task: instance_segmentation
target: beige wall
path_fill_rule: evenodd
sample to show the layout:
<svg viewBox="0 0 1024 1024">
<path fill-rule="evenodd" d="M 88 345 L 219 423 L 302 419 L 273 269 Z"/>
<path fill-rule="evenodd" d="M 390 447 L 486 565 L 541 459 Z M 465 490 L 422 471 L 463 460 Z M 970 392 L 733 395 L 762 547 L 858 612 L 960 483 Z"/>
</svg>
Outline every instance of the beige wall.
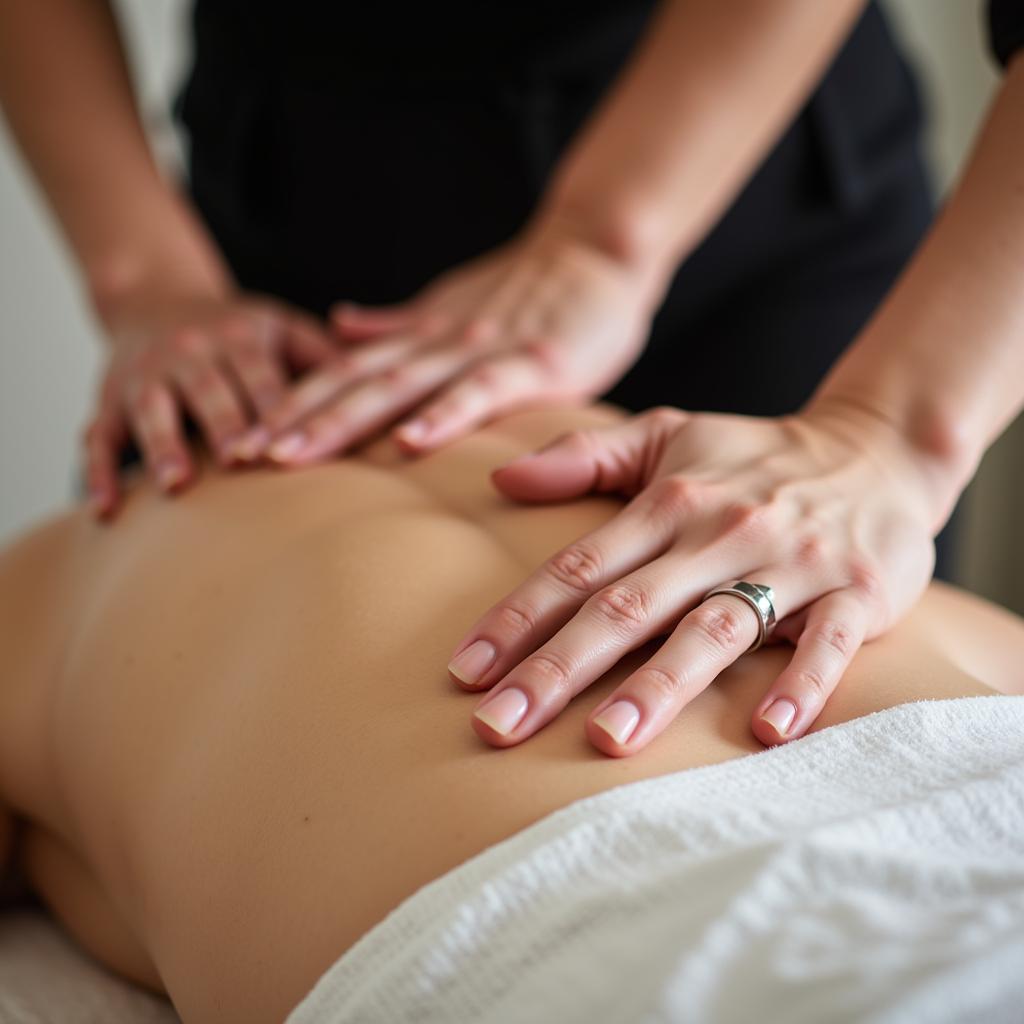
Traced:
<svg viewBox="0 0 1024 1024">
<path fill-rule="evenodd" d="M 99 342 L 77 290 L 75 280 L 57 234 L 0 123 L 0 541 L 67 500 L 74 479 L 77 435 L 87 410 L 98 364 Z M 981 3 L 964 0 L 889 0 L 887 4 L 922 75 L 933 116 L 931 151 L 936 181 L 943 187 L 954 177 L 985 103 L 997 80 L 985 51 L 981 30 Z M 1020 422 L 991 450 L 968 496 L 971 522 L 961 572 L 966 584 L 1023 612 L 1024 545 L 1014 529 L 1024 512 L 1024 493 L 1016 478 L 1024 449 L 1024 426 Z M 168 145 L 166 100 L 183 58 L 180 29 L 184 0 L 120 0 L 130 37 L 148 124 L 173 159 L 173 144 Z"/>
</svg>

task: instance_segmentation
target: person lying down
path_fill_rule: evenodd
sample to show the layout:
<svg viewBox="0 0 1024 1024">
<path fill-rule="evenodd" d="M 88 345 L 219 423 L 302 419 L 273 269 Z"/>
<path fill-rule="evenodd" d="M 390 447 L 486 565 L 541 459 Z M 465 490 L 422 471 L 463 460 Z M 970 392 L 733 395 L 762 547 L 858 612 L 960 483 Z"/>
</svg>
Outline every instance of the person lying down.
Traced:
<svg viewBox="0 0 1024 1024">
<path fill-rule="evenodd" d="M 497 496 L 487 477 L 493 467 L 570 429 L 614 422 L 617 412 L 599 407 L 518 413 L 425 459 L 405 462 L 384 442 L 348 459 L 298 473 L 217 474 L 182 500 L 168 501 L 140 480 L 114 527 L 103 528 L 78 508 L 33 531 L 0 555 L 0 787 L 4 846 L 56 917 L 94 958 L 132 981 L 168 995 L 184 1022 L 732 1019 L 777 1005 L 789 1021 L 826 1019 L 822 1006 L 858 1011 L 881 1005 L 962 1007 L 965 999 L 1020 1000 L 1020 972 L 1004 969 L 1024 945 L 1024 697 L 995 695 L 1020 686 L 1024 622 L 976 598 L 936 584 L 900 626 L 861 650 L 810 736 L 766 752 L 748 730 L 752 710 L 787 655 L 769 645 L 739 660 L 648 748 L 629 759 L 605 758 L 583 739 L 583 719 L 630 668 L 618 666 L 537 735 L 510 750 L 488 747 L 469 726 L 479 695 L 459 691 L 444 672 L 452 647 L 478 615 L 553 551 L 610 517 L 620 504 L 602 497 L 553 506 L 517 506 Z"/>
</svg>

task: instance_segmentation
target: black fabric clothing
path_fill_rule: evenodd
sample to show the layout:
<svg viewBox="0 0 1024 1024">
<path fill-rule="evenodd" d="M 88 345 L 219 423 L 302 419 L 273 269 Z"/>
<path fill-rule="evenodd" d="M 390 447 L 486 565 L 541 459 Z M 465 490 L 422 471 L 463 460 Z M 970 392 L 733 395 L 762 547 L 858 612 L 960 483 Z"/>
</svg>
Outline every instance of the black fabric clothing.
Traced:
<svg viewBox="0 0 1024 1024">
<path fill-rule="evenodd" d="M 372 304 L 406 299 L 442 272 L 513 237 L 534 208 L 557 160 L 633 50 L 655 6 L 651 0 L 551 0 L 536 2 L 448 0 L 430 5 L 273 3 L 269 0 L 197 0 L 194 17 L 196 57 L 177 109 L 190 137 L 190 184 L 195 201 L 243 287 L 277 294 L 320 315 L 341 298 Z M 920 151 L 921 110 L 917 90 L 875 4 L 866 9 L 816 91 L 716 228 L 680 268 L 656 318 L 645 354 L 607 397 L 633 411 L 659 404 L 760 415 L 779 415 L 799 408 L 878 304 L 929 225 L 932 208 Z M 951 576 L 949 532 L 940 537 L 939 575 Z"/>
<path fill-rule="evenodd" d="M 1004 67 L 1008 65 L 1011 57 L 1024 47 L 1024 0 L 989 0 L 988 15 L 991 49 L 999 63 Z"/>
</svg>

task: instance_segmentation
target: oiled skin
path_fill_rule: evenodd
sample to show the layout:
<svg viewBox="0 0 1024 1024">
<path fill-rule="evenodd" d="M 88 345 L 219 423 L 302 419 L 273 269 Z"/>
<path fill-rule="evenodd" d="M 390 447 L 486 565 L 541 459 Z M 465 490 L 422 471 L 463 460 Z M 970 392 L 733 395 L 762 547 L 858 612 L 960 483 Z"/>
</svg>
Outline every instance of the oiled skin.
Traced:
<svg viewBox="0 0 1024 1024">
<path fill-rule="evenodd" d="M 56 913 L 98 958 L 134 979 L 169 992 L 185 1022 L 280 1021 L 347 947 L 416 888 L 570 801 L 622 783 L 728 759 L 761 748 L 747 728 L 751 711 L 787 654 L 766 647 L 727 672 L 636 758 L 610 759 L 596 752 L 583 738 L 583 717 L 626 672 L 621 666 L 574 702 L 553 724 L 519 747 L 499 752 L 482 743 L 468 723 L 479 697 L 458 691 L 444 672 L 451 649 L 471 622 L 547 555 L 615 512 L 617 502 L 596 498 L 556 507 L 520 508 L 501 499 L 488 482 L 489 469 L 569 428 L 612 421 L 615 412 L 593 409 L 522 413 L 422 461 L 404 462 L 384 443 L 353 459 L 298 473 L 207 474 L 195 491 L 170 502 L 140 483 L 115 525 L 101 528 L 78 510 L 43 527 L 0 555 L 0 644 L 6 667 L 0 693 L 0 795 L 24 824 L 20 848 L 27 872 Z M 1024 648 L 1024 626 L 1011 615 L 949 589 L 934 586 L 904 624 L 860 652 L 818 728 L 909 700 L 1006 690 Z"/>
</svg>

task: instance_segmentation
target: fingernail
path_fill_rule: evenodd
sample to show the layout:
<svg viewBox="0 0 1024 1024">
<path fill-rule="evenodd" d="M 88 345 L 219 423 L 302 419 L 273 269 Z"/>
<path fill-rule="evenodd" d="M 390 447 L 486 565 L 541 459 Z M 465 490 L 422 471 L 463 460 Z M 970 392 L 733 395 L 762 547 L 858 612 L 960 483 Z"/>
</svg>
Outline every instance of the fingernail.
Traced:
<svg viewBox="0 0 1024 1024">
<path fill-rule="evenodd" d="M 181 481 L 183 477 L 183 473 L 179 464 L 175 462 L 164 462 L 159 465 L 156 472 L 157 481 L 160 488 L 166 491 L 171 489 Z"/>
<path fill-rule="evenodd" d="M 106 495 L 102 492 L 90 492 L 87 499 L 87 505 L 91 515 L 98 517 L 105 513 L 107 506 L 107 500 Z"/>
<path fill-rule="evenodd" d="M 220 442 L 217 447 L 218 455 L 222 463 L 230 463 L 236 460 L 236 449 L 241 437 L 235 436 L 226 439 Z"/>
<path fill-rule="evenodd" d="M 640 719 L 640 711 L 636 705 L 628 701 L 617 701 L 600 713 L 593 721 L 619 744 L 625 744 L 636 729 Z"/>
<path fill-rule="evenodd" d="M 761 719 L 771 725 L 780 736 L 785 738 L 797 714 L 797 706 L 790 700 L 782 698 L 774 701 L 761 715 Z"/>
<path fill-rule="evenodd" d="M 276 461 L 286 461 L 296 455 L 305 446 L 306 438 L 302 433 L 292 433 L 274 442 L 268 450 L 269 456 Z"/>
<path fill-rule="evenodd" d="M 235 440 L 230 451 L 230 455 L 244 461 L 252 461 L 259 457 L 269 441 L 269 431 L 265 428 L 260 427 L 252 430 Z"/>
<path fill-rule="evenodd" d="M 396 430 L 396 437 L 399 439 L 408 443 L 415 444 L 422 442 L 425 438 L 429 429 L 427 422 L 422 420 L 413 420 L 403 425 Z"/>
<path fill-rule="evenodd" d="M 528 698 L 524 692 L 515 688 L 507 688 L 491 698 L 474 712 L 474 716 L 502 735 L 506 735 L 512 731 L 524 717 L 529 707 Z"/>
<path fill-rule="evenodd" d="M 496 659 L 496 648 L 490 642 L 478 639 L 453 659 L 448 666 L 448 671 L 464 684 L 475 685 L 483 676 Z"/>
</svg>

